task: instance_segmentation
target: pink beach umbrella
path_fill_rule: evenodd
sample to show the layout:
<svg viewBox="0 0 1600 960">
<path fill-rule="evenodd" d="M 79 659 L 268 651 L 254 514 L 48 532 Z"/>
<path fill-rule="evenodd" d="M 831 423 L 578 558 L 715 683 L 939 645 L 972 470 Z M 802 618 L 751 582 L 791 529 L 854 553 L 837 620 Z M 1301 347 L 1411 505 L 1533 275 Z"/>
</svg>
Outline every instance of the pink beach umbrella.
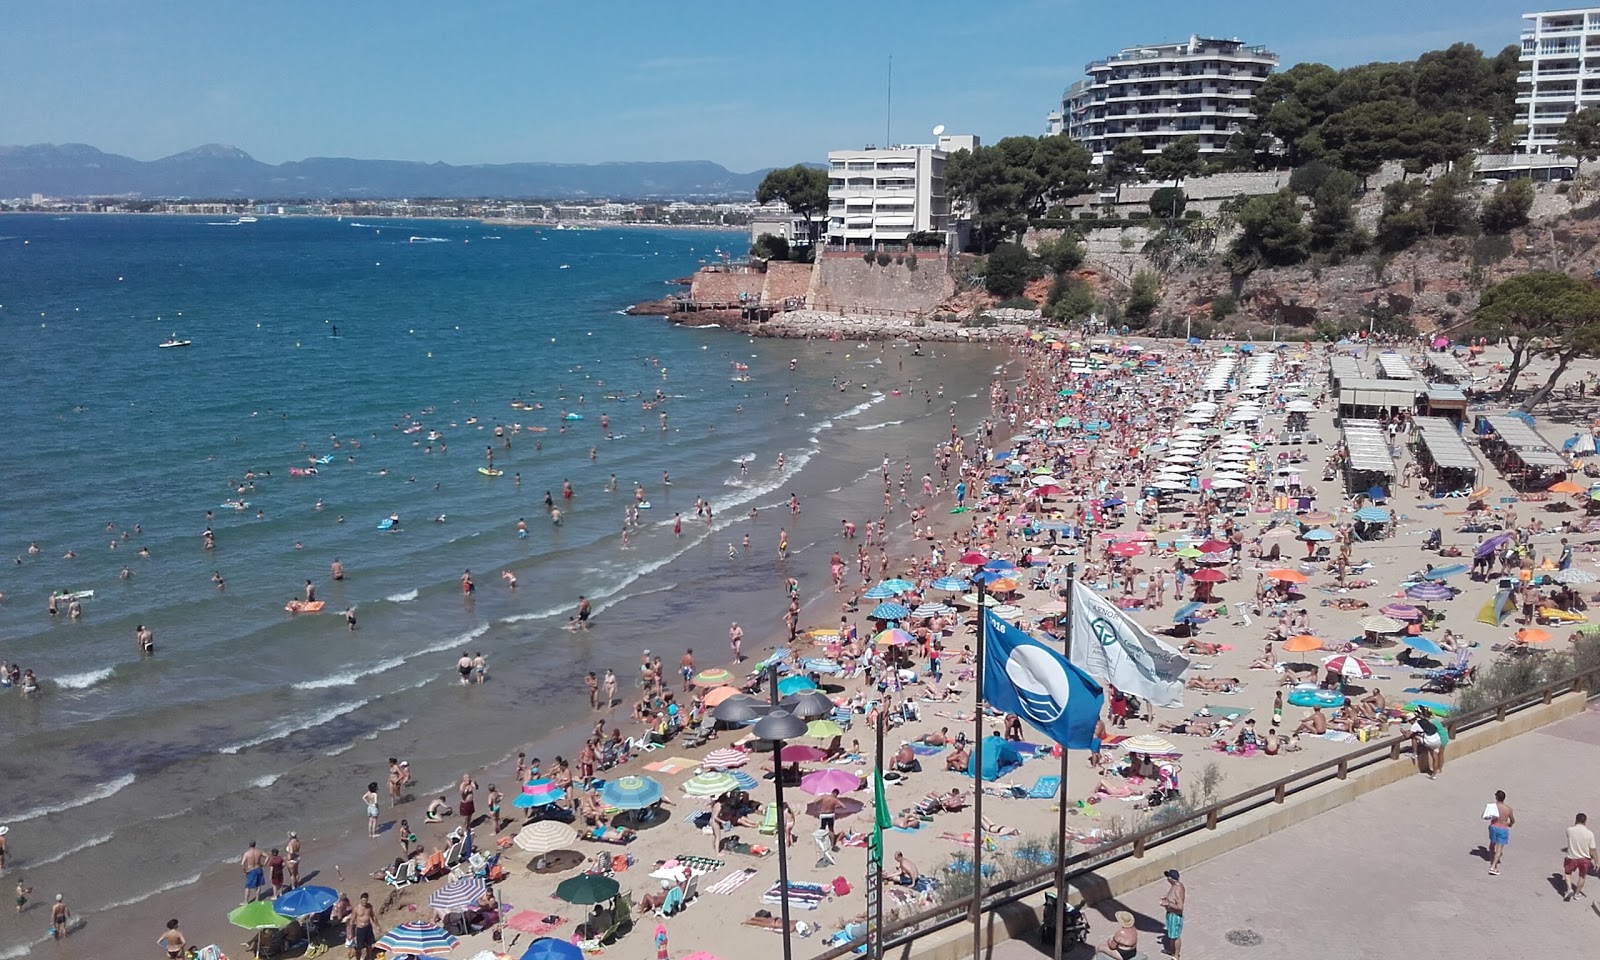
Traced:
<svg viewBox="0 0 1600 960">
<path fill-rule="evenodd" d="M 702 767 L 713 770 L 734 768 L 745 765 L 750 758 L 745 752 L 729 747 L 725 747 L 714 750 L 706 755 L 701 762 Z"/>
<path fill-rule="evenodd" d="M 815 796 L 821 796 L 837 789 L 843 792 L 852 792 L 861 789 L 861 779 L 852 773 L 837 769 L 825 769 L 807 775 L 801 779 L 800 789 Z"/>
</svg>

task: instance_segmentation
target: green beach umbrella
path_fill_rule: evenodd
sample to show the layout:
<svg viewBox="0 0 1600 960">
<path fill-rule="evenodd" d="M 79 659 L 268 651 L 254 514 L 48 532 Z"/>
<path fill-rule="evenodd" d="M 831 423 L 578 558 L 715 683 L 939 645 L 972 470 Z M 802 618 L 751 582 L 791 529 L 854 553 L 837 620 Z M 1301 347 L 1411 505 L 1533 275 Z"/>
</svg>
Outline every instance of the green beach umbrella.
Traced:
<svg viewBox="0 0 1600 960">
<path fill-rule="evenodd" d="M 556 889 L 555 896 L 564 901 L 575 904 L 597 904 L 615 898 L 619 892 L 619 883 L 614 879 L 592 874 L 581 874 L 561 882 Z"/>
<path fill-rule="evenodd" d="M 1202 552 L 1195 548 L 1191 547 L 1185 547 L 1176 551 L 1177 556 L 1191 559 L 1203 556 Z"/>
<path fill-rule="evenodd" d="M 813 720 L 807 726 L 806 737 L 816 739 L 830 739 L 837 736 L 842 736 L 843 728 L 837 723 L 831 720 Z"/>
<path fill-rule="evenodd" d="M 232 925 L 251 930 L 280 928 L 287 925 L 291 919 L 276 912 L 271 901 L 258 900 L 238 907 L 227 914 L 227 918 Z"/>
</svg>

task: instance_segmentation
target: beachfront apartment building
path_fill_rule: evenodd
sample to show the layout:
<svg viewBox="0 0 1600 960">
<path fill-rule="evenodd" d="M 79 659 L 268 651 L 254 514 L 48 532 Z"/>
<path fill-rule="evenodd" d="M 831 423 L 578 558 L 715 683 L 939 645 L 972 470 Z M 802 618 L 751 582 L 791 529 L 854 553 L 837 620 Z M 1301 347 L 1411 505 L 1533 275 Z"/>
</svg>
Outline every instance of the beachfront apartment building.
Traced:
<svg viewBox="0 0 1600 960">
<path fill-rule="evenodd" d="M 1063 93 L 1060 109 L 1047 115 L 1048 133 L 1069 136 L 1088 147 L 1096 163 L 1103 163 L 1119 142 L 1138 137 L 1146 155 L 1158 153 L 1164 146 L 1185 136 L 1196 138 L 1202 156 L 1222 153 L 1230 137 L 1253 118 L 1252 97 L 1280 62 L 1278 55 L 1261 46 L 1248 45 L 1239 40 L 1206 38 L 1195 35 L 1182 42 L 1130 47 L 1086 66 L 1087 79 L 1073 83 Z"/>
<path fill-rule="evenodd" d="M 903 244 L 912 233 L 929 232 L 944 234 L 948 243 L 954 244 L 956 227 L 945 185 L 944 166 L 950 154 L 963 149 L 975 149 L 980 143 L 975 135 L 939 135 L 935 143 L 832 151 L 828 154 L 829 184 L 827 243 L 835 247 L 869 248 L 883 244 Z"/>
<path fill-rule="evenodd" d="M 1585 107 L 1600 105 L 1600 7 L 1523 14 L 1519 83 L 1516 101 L 1519 124 L 1525 128 L 1518 146 L 1523 153 L 1556 153 L 1561 127 L 1570 113 Z"/>
</svg>

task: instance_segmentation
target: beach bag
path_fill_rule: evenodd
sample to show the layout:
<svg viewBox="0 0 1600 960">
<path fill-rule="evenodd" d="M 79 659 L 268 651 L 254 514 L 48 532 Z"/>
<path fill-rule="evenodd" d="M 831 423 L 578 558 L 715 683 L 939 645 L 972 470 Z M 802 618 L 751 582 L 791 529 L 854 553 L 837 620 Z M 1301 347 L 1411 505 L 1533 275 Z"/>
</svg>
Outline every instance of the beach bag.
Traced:
<svg viewBox="0 0 1600 960">
<path fill-rule="evenodd" d="M 835 895 L 841 897 L 848 895 L 851 891 L 851 886 L 843 876 L 838 876 L 832 882 L 832 888 Z"/>
</svg>

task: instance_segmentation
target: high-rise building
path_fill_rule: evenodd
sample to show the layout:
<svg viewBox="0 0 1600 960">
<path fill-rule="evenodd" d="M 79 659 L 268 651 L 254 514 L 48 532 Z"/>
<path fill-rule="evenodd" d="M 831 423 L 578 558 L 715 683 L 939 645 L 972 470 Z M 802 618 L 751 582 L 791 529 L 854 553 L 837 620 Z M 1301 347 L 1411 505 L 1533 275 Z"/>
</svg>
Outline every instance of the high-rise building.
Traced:
<svg viewBox="0 0 1600 960">
<path fill-rule="evenodd" d="M 1232 135 L 1253 118 L 1252 97 L 1280 61 L 1277 55 L 1262 46 L 1249 46 L 1240 41 L 1192 36 L 1184 42 L 1124 48 L 1113 56 L 1087 64 L 1088 79 L 1073 84 L 1064 92 L 1060 109 L 1048 115 L 1049 133 L 1067 135 L 1083 143 L 1100 164 L 1121 141 L 1139 138 L 1147 156 L 1185 136 L 1196 138 L 1202 156 L 1221 153 Z"/>
<path fill-rule="evenodd" d="M 1570 113 L 1584 107 L 1600 105 L 1600 7 L 1522 14 L 1525 24 L 1521 36 L 1521 68 L 1517 98 L 1518 122 L 1526 128 L 1519 145 L 1524 153 L 1556 153 L 1561 127 Z"/>
<path fill-rule="evenodd" d="M 935 144 L 903 145 L 881 148 L 869 146 L 859 150 L 832 151 L 828 154 L 829 176 L 828 244 L 870 247 L 881 243 L 900 244 L 913 232 L 933 232 L 949 235 L 954 228 L 950 201 L 946 193 L 944 170 L 948 155 L 963 149 L 976 149 L 979 138 L 969 135 L 941 135 Z"/>
</svg>

